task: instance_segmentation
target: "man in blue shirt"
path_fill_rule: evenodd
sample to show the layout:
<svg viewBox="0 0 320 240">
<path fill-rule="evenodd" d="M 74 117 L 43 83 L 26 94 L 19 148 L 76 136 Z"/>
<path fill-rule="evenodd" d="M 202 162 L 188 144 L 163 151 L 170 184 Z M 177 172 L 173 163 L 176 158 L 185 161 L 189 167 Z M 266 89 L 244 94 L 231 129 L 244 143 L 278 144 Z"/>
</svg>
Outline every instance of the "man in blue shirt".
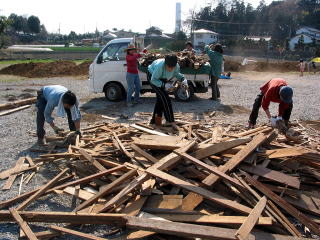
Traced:
<svg viewBox="0 0 320 240">
<path fill-rule="evenodd" d="M 150 124 L 156 124 L 156 118 L 162 120 L 162 114 L 164 113 L 165 118 L 168 123 L 174 123 L 174 116 L 171 101 L 168 94 L 168 91 L 172 91 L 174 88 L 170 82 L 173 78 L 177 78 L 184 86 L 188 86 L 187 79 L 185 79 L 184 75 L 180 73 L 180 67 L 177 61 L 177 56 L 173 54 L 169 55 L 165 55 L 165 59 L 160 59 L 156 60 L 148 67 L 148 71 L 147 76 L 151 86 L 155 92 L 157 99 L 154 110 L 152 118 Z"/>
<path fill-rule="evenodd" d="M 54 118 L 52 117 L 52 113 L 55 107 L 57 107 L 57 117 L 63 117 L 67 116 L 68 120 L 69 126 L 70 131 L 76 131 L 75 134 L 80 134 L 80 123 L 81 115 L 79 109 L 79 103 L 74 93 L 73 93 L 66 88 L 62 86 L 58 85 L 50 85 L 42 88 L 38 93 L 37 101 L 36 106 L 38 110 L 37 113 L 37 130 L 38 144 L 42 145 L 45 144 L 44 135 L 45 137 L 44 123 L 47 122 L 53 129 L 56 134 L 65 130 L 56 126 L 54 122 Z"/>
</svg>

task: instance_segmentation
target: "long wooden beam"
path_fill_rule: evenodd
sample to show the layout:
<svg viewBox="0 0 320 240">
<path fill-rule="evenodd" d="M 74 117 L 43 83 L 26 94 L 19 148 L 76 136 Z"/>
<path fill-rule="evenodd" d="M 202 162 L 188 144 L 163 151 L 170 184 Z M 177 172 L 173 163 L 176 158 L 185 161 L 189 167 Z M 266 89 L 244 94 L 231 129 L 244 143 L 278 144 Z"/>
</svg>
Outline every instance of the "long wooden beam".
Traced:
<svg viewBox="0 0 320 240">
<path fill-rule="evenodd" d="M 80 212 L 76 213 L 72 212 L 48 212 L 26 211 L 18 211 L 19 214 L 25 222 L 33 222 L 56 223 L 61 223 L 84 224 L 120 224 L 124 225 L 126 221 L 125 214 L 111 214 L 101 213 L 97 214 L 93 213 L 84 213 Z M 3 210 L 0 213 L 0 222 L 13 222 L 15 221 L 9 211 Z"/>
<path fill-rule="evenodd" d="M 82 238 L 86 239 L 95 240 L 108 240 L 105 238 L 103 238 L 88 234 L 77 231 L 70 229 L 62 227 L 58 227 L 58 226 L 51 225 L 50 228 L 55 230 L 61 232 L 72 235 Z"/>
<path fill-rule="evenodd" d="M 23 220 L 19 214 L 16 209 L 12 208 L 9 210 L 11 214 L 14 219 L 18 224 L 21 228 L 24 233 L 25 233 L 29 240 L 36 240 L 38 239 L 27 223 L 27 222 Z"/>
</svg>

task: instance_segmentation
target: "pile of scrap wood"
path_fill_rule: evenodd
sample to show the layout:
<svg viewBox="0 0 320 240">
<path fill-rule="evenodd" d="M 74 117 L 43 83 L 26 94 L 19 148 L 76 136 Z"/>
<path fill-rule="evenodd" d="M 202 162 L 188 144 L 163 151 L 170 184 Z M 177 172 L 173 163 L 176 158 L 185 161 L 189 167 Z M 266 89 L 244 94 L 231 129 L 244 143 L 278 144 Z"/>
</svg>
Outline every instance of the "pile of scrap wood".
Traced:
<svg viewBox="0 0 320 240">
<path fill-rule="evenodd" d="M 6 179 L 6 190 L 10 187 L 19 174 L 37 171 L 50 165 L 60 168 L 60 172 L 44 185 L 30 192 L 23 193 L 13 198 L 0 202 L 0 222 L 17 222 L 21 228 L 20 236 L 32 239 L 49 239 L 64 233 L 87 239 L 133 239 L 150 237 L 154 239 L 183 239 L 187 238 L 222 239 L 257 239 L 261 240 L 278 239 L 285 240 L 315 238 L 320 237 L 320 169 L 320 157 L 319 148 L 309 148 L 309 143 L 298 145 L 294 142 L 279 138 L 272 128 L 265 126 L 250 130 L 232 128 L 228 131 L 221 126 L 199 121 L 195 122 L 178 121 L 176 125 L 154 128 L 141 123 L 132 124 L 103 123 L 83 129 L 82 139 L 77 138 L 75 145 L 69 145 L 67 152 L 54 152 L 43 154 L 37 158 L 21 157 L 13 168 L 0 173 L 1 179 Z M 54 195 L 66 194 L 81 200 L 74 208 L 64 212 L 44 211 L 46 212 L 33 211 L 33 204 L 42 197 L 49 194 Z M 88 225 L 103 224 L 114 227 L 113 236 L 106 230 L 99 235 L 81 231 L 83 224 Z M 53 223 L 46 226 L 46 231 L 33 231 L 33 223 Z"/>
<path fill-rule="evenodd" d="M 196 55 L 192 52 L 188 51 L 184 51 L 175 53 L 177 55 L 179 64 L 182 69 L 187 68 L 199 69 L 202 65 L 208 62 L 208 58 L 207 58 L 203 55 Z M 149 66 L 153 61 L 157 59 L 164 58 L 164 55 L 159 53 L 148 53 L 139 59 L 139 64 L 145 67 Z"/>
</svg>

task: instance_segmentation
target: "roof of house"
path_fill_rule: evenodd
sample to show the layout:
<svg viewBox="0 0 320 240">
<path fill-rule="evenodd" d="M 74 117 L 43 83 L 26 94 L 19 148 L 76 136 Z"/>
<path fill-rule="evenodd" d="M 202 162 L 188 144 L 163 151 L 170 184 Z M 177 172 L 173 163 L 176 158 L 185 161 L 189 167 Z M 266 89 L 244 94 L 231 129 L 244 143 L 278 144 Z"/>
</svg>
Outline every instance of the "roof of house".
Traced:
<svg viewBox="0 0 320 240">
<path fill-rule="evenodd" d="M 302 29 L 306 29 L 311 32 L 318 33 L 320 33 L 320 30 L 310 27 L 306 26 L 302 26 L 304 27 L 300 27 L 297 31 L 301 30 Z"/>
<path fill-rule="evenodd" d="M 218 35 L 218 33 L 205 29 L 197 29 L 199 30 L 195 30 L 194 33 L 209 33 L 213 34 Z"/>
</svg>

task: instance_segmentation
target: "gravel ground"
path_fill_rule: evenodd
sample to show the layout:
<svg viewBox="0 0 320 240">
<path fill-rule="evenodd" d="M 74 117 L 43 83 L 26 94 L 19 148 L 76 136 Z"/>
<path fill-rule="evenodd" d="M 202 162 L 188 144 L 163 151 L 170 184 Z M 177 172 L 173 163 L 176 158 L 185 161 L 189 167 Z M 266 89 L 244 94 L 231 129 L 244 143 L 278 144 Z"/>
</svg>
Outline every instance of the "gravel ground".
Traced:
<svg viewBox="0 0 320 240">
<path fill-rule="evenodd" d="M 251 107 L 261 85 L 268 80 L 275 77 L 285 78 L 294 89 L 294 105 L 292 119 L 316 120 L 320 119 L 319 103 L 320 97 L 318 88 L 320 80 L 320 75 L 308 75 L 301 77 L 293 73 L 267 73 L 248 72 L 244 73 L 234 73 L 232 80 L 220 80 L 221 98 L 220 102 L 209 101 L 210 93 L 196 94 L 192 102 L 184 103 L 173 101 L 174 112 L 188 113 L 195 119 L 201 118 L 202 113 L 208 111 L 217 111 L 216 118 L 227 123 L 246 124 Z M 109 102 L 105 99 L 103 94 L 97 94 L 89 93 L 86 80 L 82 77 L 72 78 L 67 77 L 43 79 L 30 79 L 0 75 L 0 103 L 4 103 L 11 99 L 18 99 L 35 95 L 37 89 L 44 85 L 57 84 L 63 85 L 76 93 L 80 99 L 84 120 L 84 125 L 102 120 L 101 114 L 112 116 L 127 115 L 133 121 L 135 112 L 152 112 L 155 101 L 154 94 L 146 94 L 142 95 L 143 104 L 127 109 L 124 102 L 116 103 Z M 29 151 L 37 139 L 30 134 L 35 132 L 35 106 L 31 108 L 5 116 L 0 117 L 0 172 L 14 166 L 19 157 L 28 154 L 33 158 L 38 155 Z M 27 209 L 66 211 L 71 207 L 72 198 L 63 196 L 56 196 L 54 200 L 50 197 L 43 197 Z M 56 166 L 51 165 L 42 169 L 40 173 L 36 175 L 27 186 L 23 185 L 22 193 L 30 190 L 42 185 L 57 174 Z M 18 227 L 14 224 L 0 224 L 0 239 L 17 239 Z M 20 177 L 18 177 L 10 191 L 5 191 L 0 196 L 0 201 L 15 197 L 18 192 Z M 56 124 L 68 128 L 65 120 L 57 119 Z M 265 115 L 261 112 L 259 123 L 266 121 Z M 271 106 L 271 112 L 277 113 L 276 103 Z M 97 233 L 101 232 L 104 228 L 96 228 Z M 48 134 L 53 133 L 47 125 Z M 0 181 L 1 188 L 5 181 Z"/>
</svg>

